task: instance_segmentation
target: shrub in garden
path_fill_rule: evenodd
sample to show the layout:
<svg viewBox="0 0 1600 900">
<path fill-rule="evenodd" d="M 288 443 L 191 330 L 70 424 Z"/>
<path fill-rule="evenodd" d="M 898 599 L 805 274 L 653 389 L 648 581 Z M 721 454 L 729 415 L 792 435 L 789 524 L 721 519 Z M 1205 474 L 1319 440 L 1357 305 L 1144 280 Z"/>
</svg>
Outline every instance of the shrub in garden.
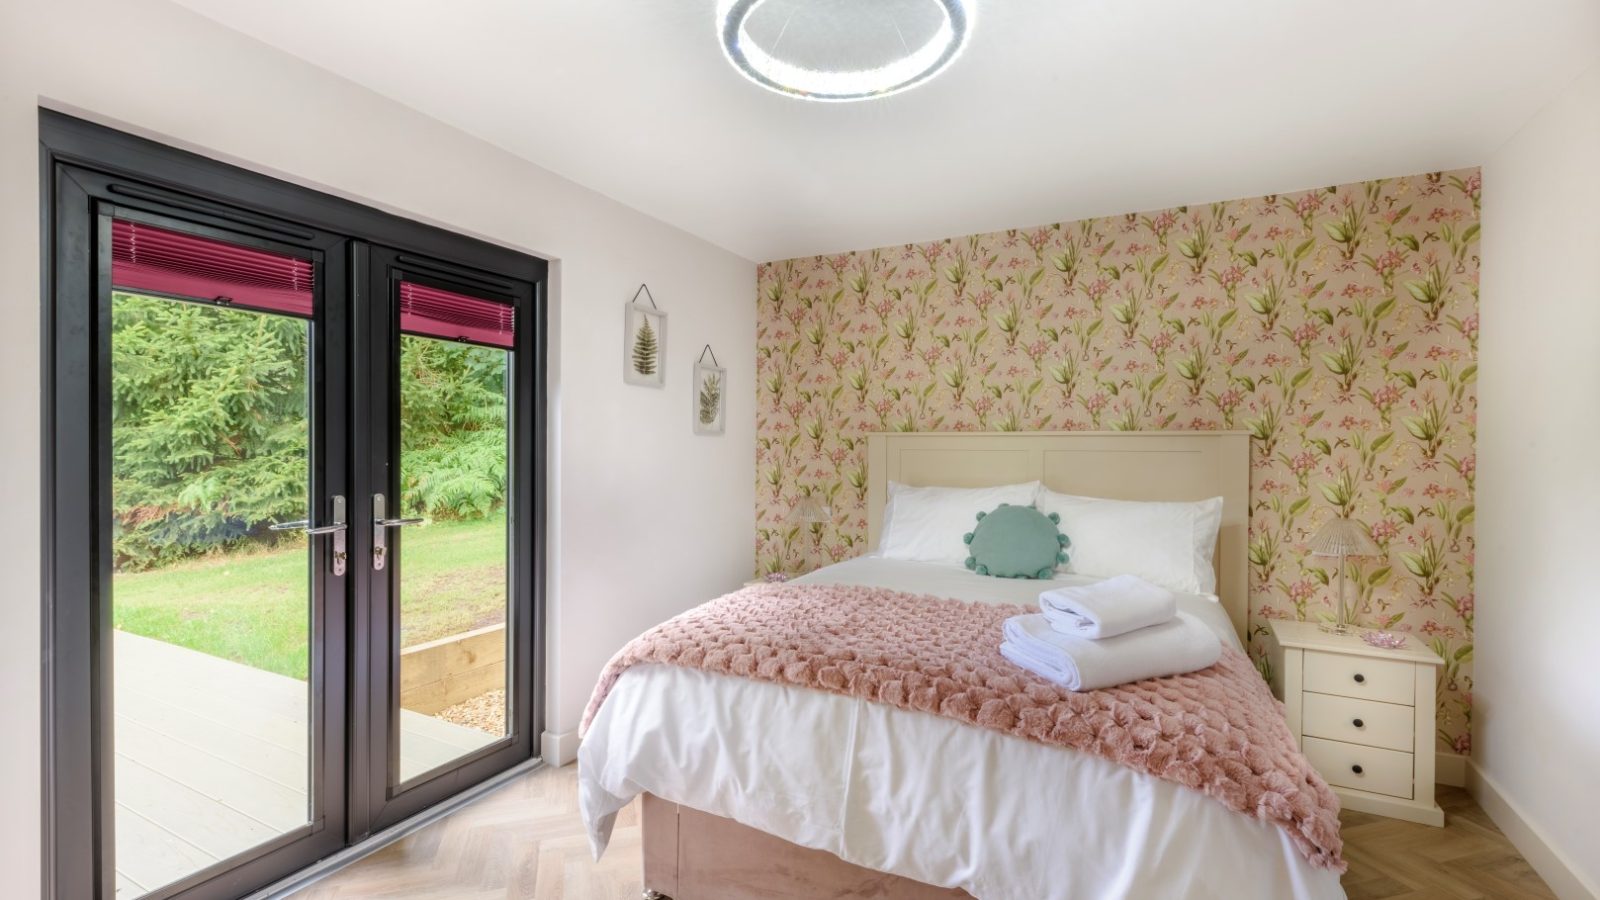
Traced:
<svg viewBox="0 0 1600 900">
<path fill-rule="evenodd" d="M 112 307 L 112 380 L 114 557 L 120 571 L 140 570 L 270 537 L 269 523 L 306 518 L 308 415 L 306 393 L 308 324 L 302 320 L 116 292 Z M 505 354 L 498 350 L 406 336 L 402 341 L 402 474 L 405 512 L 441 518 L 477 518 L 493 512 L 503 500 L 506 484 Z M 291 532 L 278 539 L 300 540 Z"/>
</svg>

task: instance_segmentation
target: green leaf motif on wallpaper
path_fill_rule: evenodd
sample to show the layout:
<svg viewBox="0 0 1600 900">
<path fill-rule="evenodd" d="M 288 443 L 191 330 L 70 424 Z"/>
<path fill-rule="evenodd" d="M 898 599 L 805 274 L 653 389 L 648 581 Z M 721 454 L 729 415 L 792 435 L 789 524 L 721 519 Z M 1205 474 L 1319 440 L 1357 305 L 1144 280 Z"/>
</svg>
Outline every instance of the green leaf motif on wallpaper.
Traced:
<svg viewBox="0 0 1600 900">
<path fill-rule="evenodd" d="M 635 372 L 640 375 L 650 376 L 656 374 L 659 352 L 656 334 L 648 318 L 644 318 L 635 335 L 632 352 L 632 364 Z"/>
<path fill-rule="evenodd" d="M 1403 418 L 1402 423 L 1409 433 L 1421 442 L 1423 456 L 1430 460 L 1435 458 L 1441 445 L 1444 433 L 1448 426 L 1447 416 L 1444 407 L 1436 402 L 1429 402 L 1423 415 Z"/>
<path fill-rule="evenodd" d="M 756 570 L 795 573 L 856 556 L 866 545 L 868 467 L 862 442 L 871 431 L 1247 430 L 1252 438 L 1248 552 L 1252 629 L 1271 618 L 1324 619 L 1334 603 L 1329 568 L 1305 551 L 1306 535 L 1330 516 L 1350 516 L 1369 528 L 1385 555 L 1353 567 L 1361 625 L 1406 628 L 1455 652 L 1472 641 L 1480 174 L 1462 170 L 1109 217 L 763 264 L 758 269 Z M 1444 741 L 1459 752 L 1469 728 L 1472 667 L 1467 662 L 1437 697 Z M 836 520 L 806 533 L 786 527 L 790 497 L 839 485 Z"/>
<path fill-rule="evenodd" d="M 1348 206 L 1336 221 L 1324 223 L 1324 230 L 1331 239 L 1341 246 L 1341 252 L 1346 260 L 1354 259 L 1360 240 L 1365 218 L 1359 205 Z"/>
<path fill-rule="evenodd" d="M 715 374 L 707 374 L 704 379 L 698 395 L 698 420 L 703 425 L 712 425 L 717 419 L 720 409 L 720 404 L 722 393 L 720 377 Z"/>
</svg>

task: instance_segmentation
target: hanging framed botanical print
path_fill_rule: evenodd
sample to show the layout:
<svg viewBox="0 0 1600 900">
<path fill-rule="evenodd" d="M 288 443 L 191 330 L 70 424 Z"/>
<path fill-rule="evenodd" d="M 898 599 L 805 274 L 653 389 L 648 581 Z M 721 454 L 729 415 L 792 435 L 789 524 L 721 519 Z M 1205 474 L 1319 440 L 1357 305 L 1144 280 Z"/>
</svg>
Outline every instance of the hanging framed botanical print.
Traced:
<svg viewBox="0 0 1600 900">
<path fill-rule="evenodd" d="M 719 435 L 725 433 L 726 387 L 726 369 L 718 365 L 714 352 L 707 343 L 695 365 L 691 396 L 693 403 L 693 429 L 695 434 L 708 435 Z M 711 364 L 705 364 L 704 359 L 709 352 L 712 359 Z"/>
<path fill-rule="evenodd" d="M 666 313 L 658 308 L 646 285 L 642 285 L 625 307 L 623 359 L 625 383 L 664 388 L 665 371 Z M 639 303 L 638 298 L 641 293 L 648 299 L 648 305 Z"/>
</svg>

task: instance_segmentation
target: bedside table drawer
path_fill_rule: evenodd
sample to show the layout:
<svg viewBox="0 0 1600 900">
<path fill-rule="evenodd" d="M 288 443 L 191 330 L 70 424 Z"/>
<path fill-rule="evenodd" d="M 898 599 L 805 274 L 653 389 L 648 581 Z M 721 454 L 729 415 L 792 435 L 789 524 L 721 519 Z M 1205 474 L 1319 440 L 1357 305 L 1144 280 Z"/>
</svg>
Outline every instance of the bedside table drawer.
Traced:
<svg viewBox="0 0 1600 900">
<path fill-rule="evenodd" d="M 1307 692 L 1303 695 L 1303 735 L 1406 752 L 1413 751 L 1414 733 L 1414 711 L 1412 707 L 1361 699 Z"/>
<path fill-rule="evenodd" d="M 1308 736 L 1303 739 L 1303 751 L 1310 762 L 1330 785 L 1409 799 L 1413 797 L 1413 755 L 1407 753 L 1328 740 Z"/>
<path fill-rule="evenodd" d="M 1304 690 L 1317 693 L 1359 698 L 1410 706 L 1414 704 L 1414 669 L 1412 663 L 1401 660 L 1383 660 L 1366 657 L 1307 650 L 1304 655 Z"/>
</svg>

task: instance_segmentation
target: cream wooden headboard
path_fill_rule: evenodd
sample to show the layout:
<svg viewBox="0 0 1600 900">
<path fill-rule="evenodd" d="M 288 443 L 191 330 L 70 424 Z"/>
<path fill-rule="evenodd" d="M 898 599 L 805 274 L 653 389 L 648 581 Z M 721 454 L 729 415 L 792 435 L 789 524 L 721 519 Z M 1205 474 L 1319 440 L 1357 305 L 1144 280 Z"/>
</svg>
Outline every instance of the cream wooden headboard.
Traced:
<svg viewBox="0 0 1600 900">
<path fill-rule="evenodd" d="M 870 547 L 877 548 L 889 483 L 978 487 L 1039 480 L 1052 490 L 1076 495 L 1135 500 L 1199 500 L 1221 495 L 1225 503 L 1215 562 L 1219 597 L 1243 642 L 1247 640 L 1248 618 L 1247 560 L 1250 463 L 1249 433 L 1240 431 L 1144 432 L 924 433 L 873 433 L 868 436 L 868 534 Z"/>
</svg>

